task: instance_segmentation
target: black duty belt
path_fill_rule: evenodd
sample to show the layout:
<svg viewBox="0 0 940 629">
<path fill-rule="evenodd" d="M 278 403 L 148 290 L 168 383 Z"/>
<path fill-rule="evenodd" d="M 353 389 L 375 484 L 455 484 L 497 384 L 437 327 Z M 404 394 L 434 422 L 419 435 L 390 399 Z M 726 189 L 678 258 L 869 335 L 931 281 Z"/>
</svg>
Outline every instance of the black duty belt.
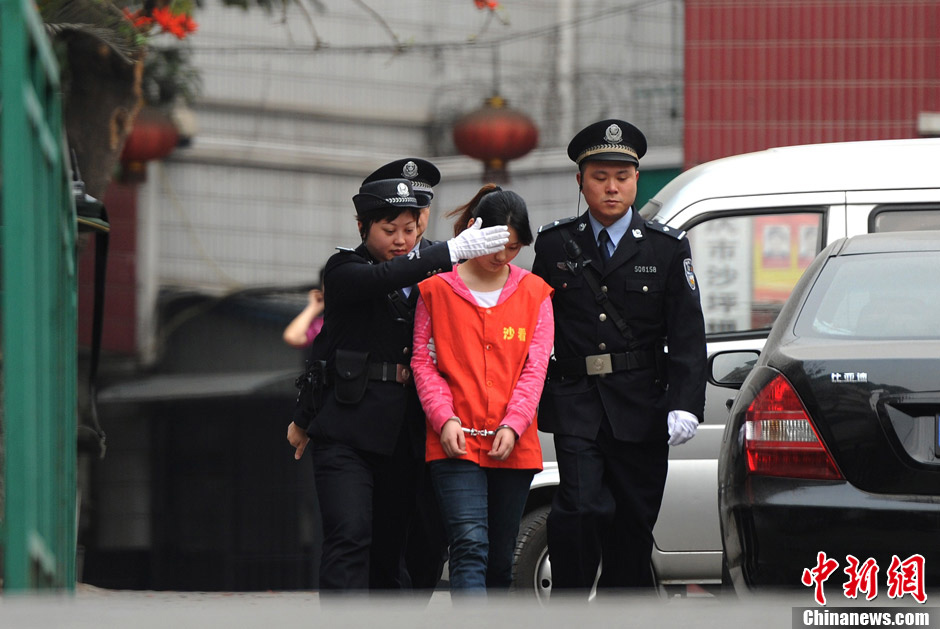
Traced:
<svg viewBox="0 0 940 629">
<path fill-rule="evenodd" d="M 404 364 L 383 362 L 379 363 L 374 362 L 368 364 L 368 376 L 370 380 L 386 382 L 395 382 L 406 385 L 412 382 L 412 374 L 410 366 Z"/>
<path fill-rule="evenodd" d="M 600 375 L 651 367 L 655 366 L 655 355 L 653 350 L 643 350 L 630 352 L 601 354 L 552 360 L 549 365 L 549 376 L 571 376 Z"/>
</svg>

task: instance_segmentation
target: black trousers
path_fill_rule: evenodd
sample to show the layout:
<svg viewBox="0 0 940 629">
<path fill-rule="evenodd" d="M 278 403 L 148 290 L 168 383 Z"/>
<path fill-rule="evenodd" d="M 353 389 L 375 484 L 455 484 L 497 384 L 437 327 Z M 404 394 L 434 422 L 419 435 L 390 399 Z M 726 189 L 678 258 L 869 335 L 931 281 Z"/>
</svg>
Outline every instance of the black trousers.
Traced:
<svg viewBox="0 0 940 629">
<path fill-rule="evenodd" d="M 410 518 L 414 508 L 417 465 L 409 443 L 402 434 L 393 456 L 386 456 L 362 451 L 339 443 L 329 442 L 315 444 L 312 453 L 324 535 L 319 580 L 321 590 L 362 591 L 369 589 L 400 589 L 403 552 Z"/>
<path fill-rule="evenodd" d="M 648 587 L 653 585 L 650 562 L 653 545 L 653 529 L 661 506 L 668 464 L 668 443 L 664 440 L 660 443 L 633 443 L 615 440 L 606 418 L 595 440 L 556 434 L 554 438 L 560 481 L 548 519 L 548 543 L 552 566 L 553 589 L 577 588 L 590 589 L 596 578 L 598 566 L 603 558 L 602 575 L 597 585 L 608 588 Z"/>
<path fill-rule="evenodd" d="M 430 596 L 440 581 L 448 555 L 448 543 L 439 507 L 431 483 L 429 466 L 422 461 L 418 476 L 416 502 L 416 509 L 409 528 L 404 560 L 403 585 L 426 596 Z"/>
</svg>

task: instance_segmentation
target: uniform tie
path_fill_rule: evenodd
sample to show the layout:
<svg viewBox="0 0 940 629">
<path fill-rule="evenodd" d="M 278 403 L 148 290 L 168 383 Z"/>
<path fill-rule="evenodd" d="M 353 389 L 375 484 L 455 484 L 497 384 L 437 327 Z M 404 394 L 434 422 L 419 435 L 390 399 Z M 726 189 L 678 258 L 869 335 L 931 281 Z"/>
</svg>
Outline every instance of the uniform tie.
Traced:
<svg viewBox="0 0 940 629">
<path fill-rule="evenodd" d="M 598 235 L 599 248 L 601 257 L 606 264 L 610 259 L 610 252 L 608 246 L 611 241 L 610 237 L 606 229 L 602 229 Z"/>
</svg>

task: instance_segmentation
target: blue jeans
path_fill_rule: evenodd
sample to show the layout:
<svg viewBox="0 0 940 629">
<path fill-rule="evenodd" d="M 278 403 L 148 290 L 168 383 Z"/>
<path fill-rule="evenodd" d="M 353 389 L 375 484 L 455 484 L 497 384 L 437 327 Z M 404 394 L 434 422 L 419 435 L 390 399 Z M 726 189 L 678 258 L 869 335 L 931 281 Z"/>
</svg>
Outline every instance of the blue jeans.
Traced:
<svg viewBox="0 0 940 629">
<path fill-rule="evenodd" d="M 470 461 L 458 459 L 447 459 L 430 462 L 431 477 L 450 544 L 449 576 L 452 590 L 484 592 L 486 588 L 508 590 L 512 580 L 512 562 L 520 522 L 534 471 L 528 470 L 483 468 Z"/>
</svg>

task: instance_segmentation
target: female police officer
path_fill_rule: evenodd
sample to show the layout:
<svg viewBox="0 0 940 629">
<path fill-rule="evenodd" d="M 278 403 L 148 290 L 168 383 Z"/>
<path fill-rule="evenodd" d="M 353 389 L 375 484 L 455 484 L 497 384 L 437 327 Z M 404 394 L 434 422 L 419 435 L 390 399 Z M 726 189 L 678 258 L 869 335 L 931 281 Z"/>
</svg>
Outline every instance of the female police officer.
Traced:
<svg viewBox="0 0 940 629">
<path fill-rule="evenodd" d="M 442 243 L 414 251 L 419 205 L 409 179 L 387 179 L 364 183 L 354 198 L 362 244 L 354 250 L 342 249 L 327 261 L 324 277 L 325 308 L 323 329 L 314 341 L 313 358 L 323 362 L 319 408 L 315 412 L 299 403 L 287 435 L 299 460 L 310 438 L 324 534 L 319 586 L 325 590 L 399 589 L 400 563 L 409 516 L 414 504 L 415 483 L 423 461 L 424 418 L 409 371 L 414 313 L 405 294 L 419 281 L 441 270 L 450 270 L 456 261 L 502 250 L 509 237 L 506 227 L 475 229 Z"/>
</svg>

